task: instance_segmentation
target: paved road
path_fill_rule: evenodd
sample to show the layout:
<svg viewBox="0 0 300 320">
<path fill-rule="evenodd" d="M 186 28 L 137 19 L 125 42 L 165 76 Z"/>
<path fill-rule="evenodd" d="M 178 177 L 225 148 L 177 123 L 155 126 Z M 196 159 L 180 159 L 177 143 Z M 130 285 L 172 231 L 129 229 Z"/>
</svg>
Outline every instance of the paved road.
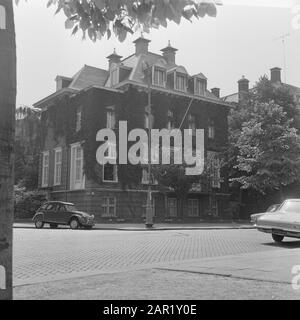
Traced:
<svg viewBox="0 0 300 320">
<path fill-rule="evenodd" d="M 89 231 L 81 230 L 75 231 L 63 229 L 59 230 L 14 229 L 14 286 L 38 283 L 55 280 L 61 280 L 102 274 L 137 270 L 157 266 L 161 266 L 175 262 L 191 261 L 195 259 L 233 255 L 237 255 L 254 252 L 270 252 L 278 249 L 269 235 L 260 233 L 255 230 L 207 230 L 163 231 L 103 231 L 95 230 Z M 300 248 L 299 241 L 292 240 L 284 246 L 291 248 Z"/>
</svg>

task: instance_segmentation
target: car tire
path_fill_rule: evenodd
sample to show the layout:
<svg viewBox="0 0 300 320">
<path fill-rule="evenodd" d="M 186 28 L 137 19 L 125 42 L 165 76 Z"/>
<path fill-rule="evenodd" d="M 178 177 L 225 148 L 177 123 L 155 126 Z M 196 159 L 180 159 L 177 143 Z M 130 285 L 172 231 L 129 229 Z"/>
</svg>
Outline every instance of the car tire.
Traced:
<svg viewBox="0 0 300 320">
<path fill-rule="evenodd" d="M 38 218 L 36 219 L 35 220 L 35 227 L 38 229 L 42 229 L 44 227 L 44 223 L 42 219 L 43 218 Z"/>
<path fill-rule="evenodd" d="M 281 243 L 283 241 L 284 237 L 285 236 L 274 234 L 272 234 L 272 236 L 273 240 L 277 243 Z"/>
<path fill-rule="evenodd" d="M 57 229 L 58 228 L 58 224 L 50 224 L 50 228 L 53 229 Z"/>
<path fill-rule="evenodd" d="M 78 229 L 80 226 L 78 219 L 74 218 L 71 219 L 69 224 L 71 229 L 74 230 Z"/>
</svg>

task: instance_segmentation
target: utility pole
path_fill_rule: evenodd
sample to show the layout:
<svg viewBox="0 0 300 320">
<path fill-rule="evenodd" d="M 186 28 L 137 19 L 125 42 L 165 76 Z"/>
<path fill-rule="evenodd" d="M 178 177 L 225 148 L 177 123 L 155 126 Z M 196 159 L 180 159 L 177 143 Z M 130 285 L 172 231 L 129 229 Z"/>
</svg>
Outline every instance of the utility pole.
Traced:
<svg viewBox="0 0 300 320">
<path fill-rule="evenodd" d="M 286 33 L 288 34 L 285 34 L 279 37 L 274 39 L 274 41 L 280 40 L 282 41 L 283 49 L 283 57 L 284 73 L 284 81 L 286 84 L 287 78 L 286 80 L 287 71 L 286 54 L 286 40 L 288 36 L 289 38 L 290 34 L 291 33 Z"/>
<path fill-rule="evenodd" d="M 144 69 L 145 77 L 146 77 L 148 86 L 147 85 L 148 101 L 146 111 L 148 114 L 148 187 L 147 194 L 146 213 L 146 217 L 145 226 L 149 229 L 153 227 L 153 215 L 152 198 L 151 177 L 152 173 L 151 162 L 152 158 L 151 157 L 151 138 L 152 120 L 151 89 L 151 66 L 149 66 L 146 62 L 146 68 Z"/>
</svg>

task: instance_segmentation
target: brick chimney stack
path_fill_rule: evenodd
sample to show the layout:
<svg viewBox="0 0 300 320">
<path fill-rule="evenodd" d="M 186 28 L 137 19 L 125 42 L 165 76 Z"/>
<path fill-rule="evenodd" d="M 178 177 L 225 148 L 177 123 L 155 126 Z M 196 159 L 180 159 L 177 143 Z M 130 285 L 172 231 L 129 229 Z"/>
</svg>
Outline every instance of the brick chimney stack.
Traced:
<svg viewBox="0 0 300 320">
<path fill-rule="evenodd" d="M 109 62 L 109 69 L 110 69 L 112 64 L 117 64 L 121 62 L 121 60 L 122 56 L 121 56 L 116 53 L 116 49 L 114 49 L 114 51 L 111 55 L 110 54 L 107 58 Z"/>
<path fill-rule="evenodd" d="M 242 80 L 241 78 L 238 82 L 238 92 L 240 93 L 245 92 L 249 92 L 249 80 L 244 77 L 246 76 L 242 76 Z"/>
<path fill-rule="evenodd" d="M 220 88 L 214 87 L 216 88 L 212 88 L 211 90 L 212 94 L 213 94 L 218 98 L 220 98 Z"/>
<path fill-rule="evenodd" d="M 281 68 L 275 67 L 271 69 L 271 82 L 273 83 L 277 83 L 277 82 L 281 83 Z"/>
<path fill-rule="evenodd" d="M 175 66 L 176 62 L 176 51 L 177 53 L 178 49 L 172 47 L 170 42 L 169 40 L 168 46 L 160 51 L 164 52 L 163 53 L 163 56 L 166 60 L 168 64 L 172 65 L 173 63 Z"/>
<path fill-rule="evenodd" d="M 146 39 L 142 36 L 141 36 L 133 42 L 135 45 L 135 53 L 136 55 L 145 54 L 149 52 L 149 44 L 151 41 L 147 39 Z"/>
</svg>

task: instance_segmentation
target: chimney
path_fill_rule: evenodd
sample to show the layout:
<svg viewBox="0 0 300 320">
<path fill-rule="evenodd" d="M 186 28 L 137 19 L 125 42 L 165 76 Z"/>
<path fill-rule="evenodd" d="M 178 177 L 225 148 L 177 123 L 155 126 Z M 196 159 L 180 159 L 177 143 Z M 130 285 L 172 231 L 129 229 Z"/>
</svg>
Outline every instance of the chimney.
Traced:
<svg viewBox="0 0 300 320">
<path fill-rule="evenodd" d="M 114 49 L 114 51 L 111 55 L 110 54 L 107 58 L 109 62 L 109 69 L 110 69 L 112 64 L 117 64 L 121 62 L 121 60 L 122 56 L 121 56 L 116 53 L 116 49 Z"/>
<path fill-rule="evenodd" d="M 272 68 L 271 71 L 271 82 L 273 83 L 280 82 L 281 84 L 281 68 L 275 67 L 276 68 Z"/>
<path fill-rule="evenodd" d="M 135 53 L 137 55 L 144 54 L 148 53 L 149 44 L 151 41 L 147 39 L 146 39 L 142 36 L 141 36 L 133 42 L 135 45 L 136 50 Z"/>
<path fill-rule="evenodd" d="M 178 51 L 177 49 L 172 47 L 170 42 L 169 40 L 168 46 L 160 51 L 162 51 L 163 52 L 163 56 L 169 65 L 170 64 L 175 64 L 176 58 L 176 52 Z"/>
<path fill-rule="evenodd" d="M 58 91 L 64 88 L 69 87 L 69 86 L 71 83 L 73 79 L 71 78 L 66 77 L 62 76 L 59 76 L 59 75 L 55 78 L 56 84 L 56 91 Z"/>
<path fill-rule="evenodd" d="M 212 88 L 211 90 L 212 94 L 213 94 L 218 98 L 220 98 L 220 88 L 214 87 L 216 88 Z"/>
<path fill-rule="evenodd" d="M 244 77 L 246 76 L 242 76 L 242 80 L 241 78 L 238 82 L 238 89 L 239 93 L 244 92 L 249 92 L 249 80 Z"/>
</svg>

